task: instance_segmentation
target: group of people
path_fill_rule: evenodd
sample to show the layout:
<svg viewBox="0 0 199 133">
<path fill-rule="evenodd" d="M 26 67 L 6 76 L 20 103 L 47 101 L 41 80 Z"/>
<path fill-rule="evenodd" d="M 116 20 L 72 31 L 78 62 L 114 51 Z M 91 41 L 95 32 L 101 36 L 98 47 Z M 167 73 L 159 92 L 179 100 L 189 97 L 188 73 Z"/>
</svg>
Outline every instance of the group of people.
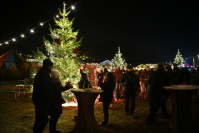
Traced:
<svg viewBox="0 0 199 133">
<path fill-rule="evenodd" d="M 108 109 L 113 99 L 119 99 L 122 93 L 124 94 L 124 98 L 125 106 L 124 108 L 127 115 L 134 116 L 136 98 L 141 99 L 145 99 L 149 104 L 149 112 L 147 116 L 146 123 L 147 124 L 155 124 L 156 122 L 155 118 L 158 111 L 160 108 L 162 113 L 161 118 L 166 119 L 170 118 L 169 117 L 167 109 L 167 102 L 170 96 L 170 92 L 162 87 L 167 86 L 181 84 L 190 84 L 191 82 L 191 74 L 188 70 L 187 67 L 178 68 L 175 63 L 174 65 L 173 63 L 173 69 L 171 65 L 163 66 L 165 65 L 161 62 L 157 64 L 157 68 L 153 69 L 148 66 L 142 71 L 140 72 L 137 71 L 132 69 L 133 68 L 129 65 L 128 65 L 126 70 L 124 70 L 116 69 L 112 71 L 105 74 L 104 74 L 104 80 L 106 80 L 108 73 L 112 73 L 112 78 L 113 76 L 114 80 L 110 81 L 112 85 L 111 87 L 107 85 L 105 88 L 102 80 L 99 85 L 104 91 L 104 100 L 102 100 L 103 104 L 104 110 L 104 121 L 101 125 L 107 125 L 108 121 Z M 102 75 L 103 71 L 100 72 L 100 77 L 103 77 Z M 108 89 L 108 95 L 105 94 Z M 105 101 L 108 96 L 109 100 Z M 105 103 L 106 106 L 104 106 Z"/>
<path fill-rule="evenodd" d="M 139 98 L 146 98 L 149 103 L 149 113 L 146 120 L 146 124 L 154 124 L 157 111 L 161 108 L 163 117 L 168 118 L 169 116 L 167 110 L 166 103 L 170 95 L 169 91 L 163 88 L 163 86 L 167 86 L 173 84 L 190 84 L 190 75 L 186 69 L 180 70 L 176 67 L 172 69 L 171 66 L 164 66 L 164 64 L 160 62 L 157 66 L 157 70 L 153 70 L 149 67 L 146 67 L 146 69 L 140 73 L 137 73 L 129 64 L 126 70 L 122 70 L 118 69 L 110 72 L 106 69 L 105 73 L 102 70 L 98 77 L 100 78 L 98 86 L 100 86 L 103 91 L 101 95 L 104 116 L 104 120 L 100 125 L 104 126 L 108 125 L 109 117 L 109 111 L 110 105 L 114 98 L 119 99 L 123 91 L 125 104 L 124 109 L 125 113 L 130 116 L 134 116 L 135 104 L 137 93 Z M 65 86 L 62 86 L 60 79 L 60 75 L 58 71 L 53 70 L 53 63 L 49 59 L 45 59 L 41 68 L 37 73 L 35 77 L 33 86 L 34 86 L 32 98 L 33 103 L 35 107 L 35 121 L 33 129 L 33 133 L 42 133 L 49 121 L 49 127 L 50 133 L 62 133 L 56 130 L 56 125 L 59 118 L 62 113 L 62 104 L 65 102 L 61 95 L 61 92 L 72 88 L 71 82 L 67 82 Z M 84 88 L 91 85 L 86 74 L 82 70 L 81 72 L 82 76 L 78 84 L 80 88 Z M 47 117 L 50 116 L 50 119 Z"/>
<path fill-rule="evenodd" d="M 33 133 L 42 133 L 49 121 L 49 127 L 50 133 L 61 133 L 61 131 L 57 131 L 56 129 L 56 125 L 59 118 L 62 113 L 62 104 L 65 103 L 65 102 L 61 95 L 61 91 L 69 90 L 72 86 L 70 82 L 67 82 L 65 86 L 62 86 L 60 79 L 60 75 L 58 71 L 54 70 L 53 69 L 53 63 L 50 59 L 46 59 L 43 61 L 43 65 L 37 73 L 34 79 L 32 99 L 33 103 L 35 107 L 35 120 L 33 128 Z M 50 116 L 50 119 L 47 117 Z"/>
<path fill-rule="evenodd" d="M 127 70 L 123 71 L 120 75 L 119 70 L 119 69 L 115 71 L 107 72 L 104 75 L 103 73 L 103 78 L 101 81 L 100 86 L 103 91 L 103 92 L 100 97 L 101 97 L 102 105 L 103 105 L 104 121 L 100 124 L 103 126 L 109 125 L 108 124 L 109 117 L 109 113 L 108 111 L 110 107 L 110 105 L 115 97 L 115 95 L 118 99 L 120 96 L 121 88 L 124 88 L 123 92 L 124 94 L 125 102 L 125 106 L 124 108 L 127 115 L 131 115 L 132 116 L 134 115 L 135 107 L 136 92 L 139 90 L 139 79 L 137 75 L 134 72 L 131 66 L 129 64 L 127 67 Z M 102 74 L 101 75 L 102 77 Z"/>
</svg>

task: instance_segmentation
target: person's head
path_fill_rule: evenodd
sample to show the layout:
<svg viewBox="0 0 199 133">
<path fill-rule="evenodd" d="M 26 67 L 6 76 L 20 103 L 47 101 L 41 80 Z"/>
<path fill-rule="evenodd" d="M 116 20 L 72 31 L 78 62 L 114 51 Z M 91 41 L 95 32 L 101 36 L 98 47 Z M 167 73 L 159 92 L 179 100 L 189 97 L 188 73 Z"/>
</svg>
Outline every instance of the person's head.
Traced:
<svg viewBox="0 0 199 133">
<path fill-rule="evenodd" d="M 106 75 L 105 81 L 110 81 L 114 82 L 115 80 L 114 74 L 111 72 L 107 72 Z"/>
<path fill-rule="evenodd" d="M 45 67 L 49 69 L 51 71 L 53 67 L 53 63 L 50 59 L 46 59 L 44 60 L 43 61 L 43 67 Z"/>
<path fill-rule="evenodd" d="M 57 70 L 53 69 L 51 72 L 51 79 L 52 77 L 55 81 L 60 82 L 60 72 Z"/>
<path fill-rule="evenodd" d="M 177 64 L 175 63 L 173 63 L 173 67 L 177 67 Z"/>
<path fill-rule="evenodd" d="M 128 64 L 127 67 L 127 71 L 130 71 L 132 68 L 132 66 Z"/>
<path fill-rule="evenodd" d="M 172 71 L 172 69 L 170 65 L 167 65 L 165 68 L 166 71 Z"/>
<path fill-rule="evenodd" d="M 148 66 L 144 69 L 146 69 L 146 71 L 150 71 L 152 69 Z"/>
<path fill-rule="evenodd" d="M 158 66 L 157 69 L 164 69 L 164 65 L 163 62 L 159 62 L 157 66 Z"/>
</svg>

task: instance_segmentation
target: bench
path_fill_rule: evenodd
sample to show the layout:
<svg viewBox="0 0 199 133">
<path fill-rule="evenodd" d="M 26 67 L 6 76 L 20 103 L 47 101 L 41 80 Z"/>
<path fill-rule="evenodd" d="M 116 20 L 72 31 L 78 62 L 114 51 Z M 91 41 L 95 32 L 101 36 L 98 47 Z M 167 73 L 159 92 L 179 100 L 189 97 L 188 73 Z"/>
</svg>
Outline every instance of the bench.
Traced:
<svg viewBox="0 0 199 133">
<path fill-rule="evenodd" d="M 21 91 L 23 92 L 19 91 L 10 91 L 11 94 L 12 92 L 15 96 L 15 99 L 21 95 L 19 94 L 25 94 L 23 95 L 28 94 L 32 94 L 32 92 L 27 92 Z"/>
</svg>

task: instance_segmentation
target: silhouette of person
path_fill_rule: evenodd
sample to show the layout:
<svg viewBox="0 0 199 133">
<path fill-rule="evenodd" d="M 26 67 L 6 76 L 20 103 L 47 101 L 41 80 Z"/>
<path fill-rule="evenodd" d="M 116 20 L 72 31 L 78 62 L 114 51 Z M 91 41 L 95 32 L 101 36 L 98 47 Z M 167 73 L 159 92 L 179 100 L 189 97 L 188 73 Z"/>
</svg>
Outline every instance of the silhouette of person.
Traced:
<svg viewBox="0 0 199 133">
<path fill-rule="evenodd" d="M 62 97 L 62 91 L 65 91 L 73 87 L 72 86 L 70 83 L 71 82 L 67 82 L 65 86 L 62 86 L 60 79 L 60 74 L 58 70 L 53 69 L 51 72 L 51 78 L 53 85 L 53 91 L 54 95 L 50 104 L 49 111 L 50 120 L 49 123 L 49 127 L 50 133 L 61 133 L 61 131 L 57 131 L 56 128 L 57 123 L 59 118 L 62 113 L 62 104 L 66 102 L 65 101 Z"/>
<path fill-rule="evenodd" d="M 33 128 L 33 133 L 42 133 L 44 130 L 48 122 L 48 110 L 50 105 L 51 99 L 52 99 L 54 94 L 53 91 L 53 85 L 51 80 L 50 73 L 53 68 L 53 63 L 50 59 L 46 59 L 44 60 L 43 61 L 43 65 L 41 68 L 37 73 L 34 79 L 32 99 L 33 103 L 35 107 L 35 120 Z"/>
<path fill-rule="evenodd" d="M 106 75 L 105 79 L 102 82 L 101 87 L 103 91 L 102 95 L 101 93 L 103 107 L 104 119 L 104 120 L 101 124 L 102 126 L 106 126 L 108 124 L 108 120 L 109 116 L 108 110 L 112 100 L 113 100 L 113 93 L 115 86 L 115 78 L 112 72 L 107 72 Z"/>
</svg>

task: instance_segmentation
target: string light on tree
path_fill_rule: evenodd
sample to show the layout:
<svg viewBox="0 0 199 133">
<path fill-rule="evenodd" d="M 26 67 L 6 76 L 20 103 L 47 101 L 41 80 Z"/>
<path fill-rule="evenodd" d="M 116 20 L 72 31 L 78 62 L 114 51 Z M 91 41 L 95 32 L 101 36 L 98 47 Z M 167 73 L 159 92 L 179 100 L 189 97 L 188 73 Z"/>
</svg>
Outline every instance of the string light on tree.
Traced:
<svg viewBox="0 0 199 133">
<path fill-rule="evenodd" d="M 80 65 L 79 58 L 77 57 L 77 53 L 74 53 L 74 49 L 77 49 L 81 44 L 81 39 L 77 40 L 76 36 L 78 35 L 78 31 L 73 31 L 72 24 L 73 26 L 73 22 L 74 18 L 71 22 L 68 18 L 69 13 L 70 15 L 70 11 L 66 12 L 66 5 L 64 2 L 63 11 L 59 10 L 60 16 L 60 18 L 54 18 L 56 28 L 53 29 L 50 25 L 50 35 L 52 39 L 53 40 L 46 40 L 44 37 L 44 42 L 46 50 L 49 54 L 49 58 L 53 61 L 54 65 L 54 69 L 55 68 L 60 71 L 61 75 L 62 74 L 60 78 L 61 78 L 62 83 L 65 84 L 65 82 L 70 81 L 73 83 L 71 84 L 77 84 L 77 83 L 80 79 L 81 74 L 78 74 L 79 67 Z M 35 54 L 35 59 L 37 59 L 37 63 L 38 62 L 42 64 L 42 60 L 43 60 L 47 57 L 38 49 L 36 53 Z"/>
</svg>

